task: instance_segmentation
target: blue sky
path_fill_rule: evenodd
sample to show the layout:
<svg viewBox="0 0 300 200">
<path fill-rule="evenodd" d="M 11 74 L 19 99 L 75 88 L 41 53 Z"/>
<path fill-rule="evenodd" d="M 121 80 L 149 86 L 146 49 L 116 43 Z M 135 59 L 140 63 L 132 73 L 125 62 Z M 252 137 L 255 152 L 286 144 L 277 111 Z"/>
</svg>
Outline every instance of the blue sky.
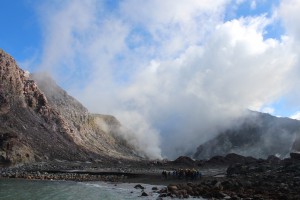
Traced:
<svg viewBox="0 0 300 200">
<path fill-rule="evenodd" d="M 36 51 L 42 47 L 42 33 L 35 8 L 30 1 L 2 1 L 0 10 L 1 12 L 1 17 L 0 22 L 2 27 L 1 30 L 1 39 L 0 37 L 1 48 L 14 56 L 18 60 L 25 60 L 31 57 Z"/>
<path fill-rule="evenodd" d="M 143 1 L 134 0 L 112 1 L 48 0 L 44 1 L 32 0 L 2 0 L 0 10 L 0 47 L 14 57 L 22 68 L 31 72 L 40 71 L 48 71 L 61 86 L 78 99 L 92 112 L 114 114 L 131 129 L 137 130 L 134 136 L 128 136 L 144 146 L 151 155 L 160 155 L 162 150 L 158 147 L 166 132 L 173 132 L 177 142 L 181 132 L 185 132 L 191 143 L 200 138 L 209 139 L 218 128 L 225 128 L 247 108 L 280 116 L 300 118 L 300 94 L 298 90 L 299 59 L 300 27 L 300 18 L 297 10 L 300 6 L 297 0 L 275 1 L 261 0 L 226 0 L 208 1 L 189 0 Z M 142 142 L 150 139 L 154 142 L 151 146 Z M 165 154 L 172 151 L 171 147 L 165 147 Z M 189 151 L 181 146 L 177 151 Z M 176 120 L 181 122 L 172 127 Z M 194 132 L 203 133 L 195 136 Z M 191 130 L 186 130 L 187 125 Z"/>
</svg>

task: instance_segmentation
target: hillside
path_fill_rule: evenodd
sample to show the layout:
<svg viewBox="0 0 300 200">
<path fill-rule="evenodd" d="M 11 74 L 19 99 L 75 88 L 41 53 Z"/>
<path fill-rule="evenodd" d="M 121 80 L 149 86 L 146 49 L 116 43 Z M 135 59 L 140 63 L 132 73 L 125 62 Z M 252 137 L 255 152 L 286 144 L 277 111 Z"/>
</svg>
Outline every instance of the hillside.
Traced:
<svg viewBox="0 0 300 200">
<path fill-rule="evenodd" d="M 113 116 L 90 114 L 86 108 L 62 89 L 49 77 L 42 75 L 35 75 L 31 76 L 26 72 L 19 68 L 12 57 L 0 49 L 0 165 L 7 164 L 13 164 L 57 159 L 60 160 L 82 161 L 93 160 L 112 157 L 116 158 L 135 159 L 139 158 L 134 152 L 133 148 L 127 145 L 125 141 L 119 138 L 121 127 L 120 122 Z"/>
<path fill-rule="evenodd" d="M 299 137 L 300 131 L 300 121 L 287 118 L 280 118 L 267 114 L 249 111 L 249 114 L 238 122 L 234 127 L 221 133 L 214 138 L 200 145 L 193 156 L 198 159 L 206 159 L 218 155 L 223 156 L 229 153 L 234 153 L 246 156 L 251 156 L 259 158 L 266 158 L 270 155 L 276 155 L 282 158 L 288 156 L 291 150 L 296 137 Z"/>
</svg>

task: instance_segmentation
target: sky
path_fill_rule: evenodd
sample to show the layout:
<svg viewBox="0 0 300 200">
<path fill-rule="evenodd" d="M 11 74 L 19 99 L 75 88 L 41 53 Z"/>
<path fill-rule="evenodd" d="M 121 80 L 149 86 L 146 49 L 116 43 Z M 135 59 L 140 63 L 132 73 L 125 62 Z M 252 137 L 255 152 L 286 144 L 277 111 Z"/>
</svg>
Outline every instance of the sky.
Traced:
<svg viewBox="0 0 300 200">
<path fill-rule="evenodd" d="M 93 113 L 113 114 L 130 130 L 123 137 L 138 149 L 144 152 L 149 158 L 172 157 L 184 153 L 192 152 L 199 144 L 210 139 L 219 132 L 233 125 L 237 118 L 242 117 L 247 109 L 268 113 L 276 116 L 300 119 L 299 61 L 300 23 L 300 0 L 184 0 L 144 0 L 109 0 L 2 0 L 0 10 L 0 47 L 16 59 L 21 68 L 30 72 L 46 71 L 70 94 L 75 97 Z"/>
</svg>

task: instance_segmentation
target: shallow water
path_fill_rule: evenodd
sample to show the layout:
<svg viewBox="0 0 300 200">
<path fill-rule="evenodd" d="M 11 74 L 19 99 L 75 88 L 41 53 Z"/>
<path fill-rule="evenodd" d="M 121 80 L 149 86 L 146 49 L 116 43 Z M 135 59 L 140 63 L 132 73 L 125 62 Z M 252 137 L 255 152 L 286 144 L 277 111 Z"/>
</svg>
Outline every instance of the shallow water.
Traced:
<svg viewBox="0 0 300 200">
<path fill-rule="evenodd" d="M 26 180 L 16 179 L 0 179 L 0 199 L 27 200 L 58 200 L 62 199 L 64 200 L 83 199 L 92 200 L 96 199 L 103 200 L 126 200 L 143 199 L 148 200 L 157 199 L 158 195 L 157 193 L 152 192 L 153 185 L 141 184 L 146 188 L 145 191 L 151 196 L 145 197 L 140 197 L 141 193 L 141 189 L 133 189 L 136 184 L 128 183 L 121 183 L 117 184 L 113 183 L 97 182 L 85 182 L 59 181 Z M 163 186 L 157 186 L 160 190 Z"/>
</svg>

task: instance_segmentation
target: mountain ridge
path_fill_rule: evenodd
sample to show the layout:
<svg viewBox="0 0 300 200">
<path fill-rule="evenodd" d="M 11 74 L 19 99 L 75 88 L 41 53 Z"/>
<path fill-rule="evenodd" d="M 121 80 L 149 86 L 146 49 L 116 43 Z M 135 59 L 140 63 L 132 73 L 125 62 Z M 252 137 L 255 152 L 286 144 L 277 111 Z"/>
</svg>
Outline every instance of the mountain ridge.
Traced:
<svg viewBox="0 0 300 200">
<path fill-rule="evenodd" d="M 230 153 L 234 153 L 246 156 L 253 156 L 257 158 L 266 158 L 270 155 L 276 155 L 281 158 L 288 157 L 290 152 L 295 148 L 296 142 L 296 138 L 298 138 L 300 134 L 300 121 L 288 118 L 280 118 L 264 113 L 249 111 L 247 116 L 242 119 L 233 127 L 222 132 L 212 139 L 198 146 L 196 151 L 193 156 L 198 159 L 206 159 L 215 156 L 223 156 Z"/>
<path fill-rule="evenodd" d="M 69 95 L 52 80 L 46 78 L 38 79 L 37 75 L 30 75 L 19 67 L 12 57 L 0 49 L 0 145 L 0 164 L 14 164 L 57 159 L 66 160 L 93 160 L 111 157 L 129 159 L 141 159 L 135 152 L 133 148 L 117 136 L 116 132 L 120 131 L 121 123 L 114 117 L 103 115 L 96 115 L 90 114 L 86 108 L 75 99 Z"/>
</svg>

